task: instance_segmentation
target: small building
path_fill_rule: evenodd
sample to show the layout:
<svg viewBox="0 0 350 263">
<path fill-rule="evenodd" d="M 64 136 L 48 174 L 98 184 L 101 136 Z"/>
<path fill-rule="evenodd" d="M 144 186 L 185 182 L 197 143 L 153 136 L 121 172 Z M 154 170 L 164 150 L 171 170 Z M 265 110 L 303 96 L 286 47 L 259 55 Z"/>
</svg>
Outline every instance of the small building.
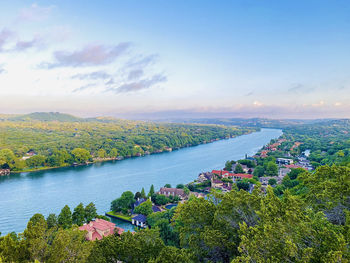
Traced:
<svg viewBox="0 0 350 263">
<path fill-rule="evenodd" d="M 293 159 L 285 158 L 277 158 L 276 161 L 277 164 L 282 165 L 289 165 L 293 164 Z"/>
<path fill-rule="evenodd" d="M 157 212 L 161 212 L 161 210 L 158 206 L 152 205 L 152 210 L 154 213 Z"/>
<path fill-rule="evenodd" d="M 10 169 L 0 169 L 0 176 L 3 176 L 11 174 L 10 173 Z"/>
<path fill-rule="evenodd" d="M 186 196 L 186 194 L 185 194 L 183 189 L 174 188 L 170 188 L 162 187 L 158 193 L 159 194 L 161 194 L 167 196 L 167 197 L 172 196 L 177 196 L 181 198 L 187 197 Z"/>
<path fill-rule="evenodd" d="M 211 182 L 211 187 L 214 188 L 221 188 L 223 185 L 224 184 L 223 181 L 215 179 L 212 179 Z"/>
<path fill-rule="evenodd" d="M 140 227 L 143 228 L 147 226 L 147 217 L 144 215 L 140 214 L 135 216 L 132 218 L 132 224 Z"/>
<path fill-rule="evenodd" d="M 83 231 L 87 231 L 86 238 L 88 241 L 100 240 L 104 237 L 115 234 L 116 232 L 119 236 L 120 235 L 124 232 L 124 229 L 117 227 L 114 223 L 101 219 L 96 218 L 95 220 L 83 225 L 83 226 L 79 227 L 79 230 Z"/>
</svg>

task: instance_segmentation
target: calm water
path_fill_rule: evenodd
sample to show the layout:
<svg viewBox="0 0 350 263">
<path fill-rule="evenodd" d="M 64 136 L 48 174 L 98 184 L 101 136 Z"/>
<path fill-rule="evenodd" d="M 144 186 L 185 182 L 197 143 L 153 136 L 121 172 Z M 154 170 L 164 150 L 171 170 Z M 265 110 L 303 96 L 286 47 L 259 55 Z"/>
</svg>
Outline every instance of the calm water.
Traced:
<svg viewBox="0 0 350 263">
<path fill-rule="evenodd" d="M 19 232 L 23 231 L 29 218 L 35 213 L 41 213 L 46 216 L 50 213 L 59 213 L 63 206 L 68 204 L 72 209 L 82 201 L 85 205 L 92 201 L 96 204 L 99 213 L 103 214 L 108 211 L 112 200 L 120 196 L 123 191 L 130 190 L 134 192 L 140 191 L 143 186 L 148 193 L 150 185 L 154 184 L 156 190 L 168 182 L 173 186 L 179 183 L 187 183 L 193 181 L 200 172 L 222 168 L 227 160 L 235 160 L 244 158 L 245 154 L 252 155 L 272 139 L 280 136 L 283 131 L 275 129 L 262 129 L 261 131 L 235 138 L 178 150 L 170 153 L 164 153 L 129 159 L 121 161 L 100 163 L 87 166 L 63 168 L 54 170 L 18 174 L 0 178 L 0 191 L 1 195 L 0 206 L 0 233 L 5 234 L 12 231 Z"/>
</svg>

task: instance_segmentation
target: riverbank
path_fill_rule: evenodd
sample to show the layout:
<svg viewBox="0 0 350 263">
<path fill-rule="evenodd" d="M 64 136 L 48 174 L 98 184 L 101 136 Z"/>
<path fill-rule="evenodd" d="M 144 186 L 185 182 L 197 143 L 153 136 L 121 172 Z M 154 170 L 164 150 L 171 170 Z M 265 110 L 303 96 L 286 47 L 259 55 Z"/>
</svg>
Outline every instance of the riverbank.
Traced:
<svg viewBox="0 0 350 263">
<path fill-rule="evenodd" d="M 4 234 L 14 231 L 22 232 L 31 216 L 36 213 L 41 213 L 46 217 L 50 213 L 59 214 L 61 209 L 66 205 L 74 208 L 81 202 L 85 204 L 92 202 L 96 205 L 98 215 L 110 211 L 110 202 L 120 196 L 122 192 L 129 190 L 133 192 L 139 191 L 143 187 L 147 190 L 153 182 L 156 190 L 168 183 L 174 186 L 181 183 L 193 181 L 199 172 L 223 168 L 226 160 L 241 159 L 247 155 L 252 156 L 272 139 L 277 138 L 282 134 L 282 130 L 272 129 L 262 129 L 261 131 L 239 136 L 231 139 L 217 141 L 212 143 L 202 144 L 195 147 L 188 147 L 168 153 L 147 155 L 142 158 L 128 158 L 121 161 L 108 161 L 85 166 L 70 167 L 34 172 L 30 172 L 0 177 L 0 191 L 4 197 L 0 202 L 0 231 Z M 127 228 L 130 224 L 126 222 L 123 228 Z"/>
<path fill-rule="evenodd" d="M 45 166 L 33 168 L 27 168 L 22 170 L 16 171 L 11 171 L 9 172 L 11 173 L 6 175 L 25 173 L 30 172 L 36 172 L 48 170 L 52 170 L 60 168 L 70 167 L 85 166 L 100 163 L 112 161 L 121 161 L 127 159 L 148 156 L 146 155 L 151 155 L 163 153 L 168 153 L 182 149 L 190 147 L 193 147 L 205 144 L 208 144 L 219 141 L 224 140 L 230 139 L 260 131 L 260 129 L 256 129 L 258 130 L 252 130 L 246 133 L 239 135 L 229 137 L 225 137 L 209 140 L 211 141 L 204 141 L 198 144 L 186 145 L 182 147 L 177 147 L 173 149 L 174 148 L 167 147 L 163 150 L 158 150 L 154 152 L 150 152 L 143 154 L 132 156 L 119 156 L 115 158 L 94 158 L 94 160 L 93 161 L 89 161 L 85 163 L 75 164 L 66 164 L 59 166 Z"/>
</svg>

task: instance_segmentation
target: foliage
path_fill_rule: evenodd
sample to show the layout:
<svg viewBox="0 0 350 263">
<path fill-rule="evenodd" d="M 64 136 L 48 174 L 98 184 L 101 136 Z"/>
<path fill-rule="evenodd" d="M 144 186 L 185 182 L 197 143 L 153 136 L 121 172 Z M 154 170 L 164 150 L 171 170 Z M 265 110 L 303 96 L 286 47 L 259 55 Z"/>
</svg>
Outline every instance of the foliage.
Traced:
<svg viewBox="0 0 350 263">
<path fill-rule="evenodd" d="M 129 209 L 131 209 L 135 201 L 134 196 L 134 194 L 130 191 L 125 191 L 127 192 L 123 192 L 120 198 L 115 199 L 111 204 L 111 210 L 115 212 L 126 211 Z"/>
<path fill-rule="evenodd" d="M 136 214 L 142 214 L 146 216 L 151 215 L 149 214 L 153 213 L 152 207 L 152 203 L 148 198 L 148 200 L 142 203 L 135 208 L 133 213 Z"/>
<path fill-rule="evenodd" d="M 58 224 L 64 229 L 70 228 L 71 227 L 73 222 L 72 218 L 72 214 L 70 209 L 68 205 L 66 205 L 61 211 L 58 217 Z"/>
</svg>

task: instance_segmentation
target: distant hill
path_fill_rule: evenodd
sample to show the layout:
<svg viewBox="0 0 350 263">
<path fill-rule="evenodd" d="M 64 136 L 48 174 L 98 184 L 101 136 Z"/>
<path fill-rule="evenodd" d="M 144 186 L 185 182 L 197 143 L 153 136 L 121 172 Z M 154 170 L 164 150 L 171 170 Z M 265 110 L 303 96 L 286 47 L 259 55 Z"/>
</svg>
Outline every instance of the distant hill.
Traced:
<svg viewBox="0 0 350 263">
<path fill-rule="evenodd" d="M 56 112 L 34 112 L 36 113 L 32 113 L 23 115 L 15 116 L 17 117 L 8 118 L 8 120 L 19 121 L 37 120 L 38 121 L 50 121 L 69 122 L 79 122 L 86 121 L 85 119 L 73 116 L 73 115 Z"/>
</svg>

